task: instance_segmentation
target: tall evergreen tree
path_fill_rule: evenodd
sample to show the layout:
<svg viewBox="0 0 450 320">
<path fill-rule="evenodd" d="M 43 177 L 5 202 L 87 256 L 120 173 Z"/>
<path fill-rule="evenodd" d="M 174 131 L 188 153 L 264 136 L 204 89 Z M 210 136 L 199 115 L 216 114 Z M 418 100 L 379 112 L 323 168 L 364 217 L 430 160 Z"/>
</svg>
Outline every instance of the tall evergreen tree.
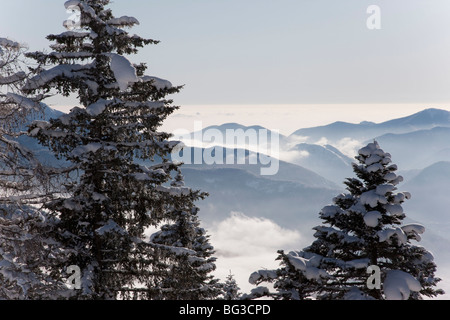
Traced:
<svg viewBox="0 0 450 320">
<path fill-rule="evenodd" d="M 191 190 L 185 186 L 180 170 L 171 186 L 179 190 L 179 195 L 183 200 L 175 203 L 170 211 L 174 222 L 162 226 L 160 231 L 152 235 L 151 240 L 153 244 L 159 245 L 161 274 L 160 279 L 156 286 L 160 291 L 162 299 L 179 300 L 200 300 L 216 298 L 220 292 L 220 284 L 210 273 L 215 270 L 214 248 L 209 242 L 209 238 L 205 229 L 201 228 L 198 216 L 199 208 L 195 206 L 192 200 L 205 197 L 206 194 Z"/>
<path fill-rule="evenodd" d="M 426 230 L 422 225 L 414 224 L 401 225 L 405 215 L 401 204 L 412 196 L 407 192 L 398 192 L 396 186 L 404 179 L 395 173 L 397 166 L 391 163 L 391 154 L 384 152 L 375 141 L 359 150 L 357 158 L 359 163 L 352 165 L 357 178 L 350 178 L 345 182 L 348 192 L 333 199 L 333 204 L 323 208 L 319 214 L 325 225 L 315 227 L 315 240 L 310 246 L 299 252 L 284 253 L 280 251 L 281 268 L 270 273 L 262 271 L 254 273 L 250 279 L 256 284 L 266 281 L 274 282 L 277 292 L 272 296 L 285 299 L 307 299 L 312 297 L 320 299 L 421 299 L 425 296 L 434 297 L 444 292 L 435 288 L 440 279 L 435 276 L 436 266 L 430 253 L 424 247 L 413 244 L 413 240 L 420 241 L 420 235 Z M 380 288 L 372 286 L 368 271 L 372 272 L 369 266 L 380 269 Z"/>
<path fill-rule="evenodd" d="M 176 187 L 166 186 L 172 180 L 171 172 L 176 171 L 179 165 L 172 163 L 169 156 L 177 143 L 168 141 L 170 134 L 158 131 L 164 119 L 177 109 L 166 96 L 179 91 L 181 87 L 173 87 L 168 81 L 145 75 L 146 64 L 132 64 L 125 55 L 137 54 L 138 48 L 158 42 L 130 34 L 125 30 L 139 23 L 135 18 L 125 16 L 116 18 L 107 7 L 109 0 L 73 0 L 65 2 L 66 8 L 77 8 L 80 12 L 79 28 L 46 37 L 55 43 L 50 46 L 54 51 L 48 54 L 37 52 L 28 55 L 41 64 L 53 64 L 52 68 L 39 70 L 39 74 L 28 81 L 24 88 L 28 92 L 56 93 L 66 96 L 76 94 L 81 105 L 72 109 L 70 113 L 49 122 L 34 122 L 29 132 L 58 156 L 75 164 L 79 177 L 71 182 L 65 184 L 59 198 L 45 205 L 60 221 L 60 241 L 73 252 L 63 264 L 77 265 L 81 268 L 82 288 L 77 293 L 78 299 L 98 299 L 135 298 L 144 295 L 148 298 L 154 298 L 152 288 L 138 287 L 156 274 L 155 266 L 158 262 L 154 248 L 144 240 L 144 233 L 149 226 L 156 225 L 170 217 L 170 208 L 191 197 L 193 202 L 195 193 L 182 198 L 176 194 Z"/>
</svg>

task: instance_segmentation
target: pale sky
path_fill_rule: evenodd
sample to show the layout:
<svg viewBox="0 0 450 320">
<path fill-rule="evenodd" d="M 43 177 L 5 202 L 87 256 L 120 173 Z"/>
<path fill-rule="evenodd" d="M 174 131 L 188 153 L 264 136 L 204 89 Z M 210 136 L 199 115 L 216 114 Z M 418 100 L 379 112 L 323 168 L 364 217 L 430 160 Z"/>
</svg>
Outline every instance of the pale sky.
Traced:
<svg viewBox="0 0 450 320">
<path fill-rule="evenodd" d="M 364 105 L 383 104 L 386 114 L 374 113 L 378 118 L 389 119 L 396 116 L 400 109 L 399 104 L 412 106 L 403 115 L 428 107 L 450 109 L 450 1 L 446 0 L 260 0 L 150 0 L 115 0 L 110 6 L 116 16 L 135 16 L 141 24 L 129 32 L 162 41 L 159 45 L 147 47 L 131 59 L 135 62 L 146 62 L 149 66 L 149 73 L 169 80 L 176 85 L 186 85 L 181 93 L 173 97 L 177 105 L 203 108 L 216 108 L 221 111 L 225 105 L 235 108 L 247 109 L 246 105 L 271 106 L 272 110 L 298 106 L 298 111 L 314 106 L 314 114 L 308 113 L 309 123 L 318 123 L 326 119 L 347 120 L 356 104 L 358 113 L 352 115 L 356 119 L 378 121 L 369 117 L 374 111 Z M 64 0 L 0 0 L 0 36 L 27 43 L 31 50 L 50 50 L 45 35 L 63 32 L 62 22 L 70 16 L 64 8 Z M 381 30 L 368 30 L 366 23 L 368 18 L 367 7 L 376 4 L 381 10 Z M 54 106 L 74 103 L 57 98 L 48 102 Z M 229 122 L 252 121 L 242 115 Z M 335 104 L 335 108 L 320 108 L 316 106 Z M 302 112 L 298 112 L 297 121 L 306 115 Z M 197 113 L 186 107 L 185 113 Z M 289 123 L 294 128 L 300 125 Z"/>
</svg>

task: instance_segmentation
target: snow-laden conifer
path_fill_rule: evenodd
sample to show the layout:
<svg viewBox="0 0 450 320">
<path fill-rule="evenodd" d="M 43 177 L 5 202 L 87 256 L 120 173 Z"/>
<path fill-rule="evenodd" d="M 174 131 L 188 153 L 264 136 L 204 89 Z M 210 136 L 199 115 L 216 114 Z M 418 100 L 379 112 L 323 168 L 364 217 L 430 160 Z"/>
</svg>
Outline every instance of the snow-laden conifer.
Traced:
<svg viewBox="0 0 450 320">
<path fill-rule="evenodd" d="M 180 166 L 170 161 L 170 153 L 178 143 L 169 141 L 170 134 L 159 130 L 163 121 L 177 108 L 167 96 L 180 90 L 168 81 L 146 74 L 147 65 L 132 63 L 130 56 L 137 53 L 140 47 L 158 42 L 129 33 L 127 29 L 139 24 L 137 19 L 129 17 L 115 17 L 107 6 L 110 0 L 72 0 L 65 3 L 66 8 L 78 8 L 81 19 L 75 24 L 65 23 L 71 30 L 46 37 L 53 42 L 50 53 L 36 52 L 28 55 L 39 63 L 50 67 L 34 70 L 39 73 L 27 82 L 24 88 L 27 93 L 71 95 L 78 97 L 79 105 L 73 108 L 70 113 L 49 122 L 35 121 L 28 132 L 58 156 L 74 164 L 76 171 L 70 175 L 75 178 L 64 184 L 59 197 L 45 206 L 60 220 L 60 241 L 73 252 L 63 264 L 78 265 L 81 270 L 82 289 L 76 292 L 79 299 L 156 298 L 154 288 L 144 285 L 157 275 L 158 258 L 152 245 L 145 241 L 145 232 L 149 226 L 155 226 L 170 218 L 171 208 L 195 195 L 190 193 L 184 197 L 179 197 L 179 188 L 170 186 L 171 174 Z"/>
<path fill-rule="evenodd" d="M 268 294 L 278 299 L 407 299 L 421 299 L 425 297 L 433 297 L 443 293 L 440 289 L 435 288 L 440 279 L 435 276 L 436 267 L 432 254 L 423 247 L 417 244 L 425 230 L 424 226 L 417 224 L 404 224 L 405 215 L 402 204 L 411 197 L 411 193 L 399 191 L 397 186 L 404 179 L 396 174 L 397 166 L 392 164 L 391 155 L 383 151 L 376 141 L 359 150 L 357 157 L 358 162 L 352 165 L 357 178 L 347 179 L 345 183 L 348 191 L 335 197 L 332 204 L 324 207 L 319 214 L 323 224 L 314 228 L 316 240 L 308 247 L 301 251 L 285 252 L 279 250 L 280 269 L 270 271 L 262 270 L 254 273 L 250 278 L 250 283 L 259 284 L 266 281 L 274 283 L 275 293 Z M 372 272 L 370 266 L 379 267 L 381 288 L 372 285 Z"/>
<path fill-rule="evenodd" d="M 241 296 L 240 289 L 233 275 L 230 270 L 230 274 L 226 277 L 226 280 L 222 287 L 223 297 L 224 300 L 240 300 Z"/>
</svg>

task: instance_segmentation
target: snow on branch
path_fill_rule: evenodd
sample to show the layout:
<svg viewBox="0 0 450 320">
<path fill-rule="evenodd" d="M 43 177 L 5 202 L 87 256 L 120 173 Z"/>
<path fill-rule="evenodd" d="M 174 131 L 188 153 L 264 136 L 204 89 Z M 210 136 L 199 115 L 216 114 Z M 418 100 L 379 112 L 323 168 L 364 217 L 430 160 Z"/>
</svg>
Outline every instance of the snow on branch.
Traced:
<svg viewBox="0 0 450 320">
<path fill-rule="evenodd" d="M 7 76 L 0 76 L 0 85 L 9 85 L 24 80 L 26 77 L 26 73 L 24 72 L 20 72 Z"/>
<path fill-rule="evenodd" d="M 137 78 L 136 70 L 129 60 L 122 56 L 118 54 L 114 53 L 105 53 L 104 55 L 111 59 L 111 69 L 113 72 L 117 82 L 121 91 L 125 91 L 128 87 L 130 83 L 137 82 L 139 81 L 138 76 Z"/>
<path fill-rule="evenodd" d="M 15 51 L 18 51 L 22 46 L 17 42 L 5 38 L 1 38 L 0 36 L 0 48 L 2 47 Z M 0 53 L 2 53 L 1 49 L 0 49 Z"/>
<path fill-rule="evenodd" d="M 27 81 L 27 82 L 23 88 L 23 90 L 29 91 L 36 90 L 46 85 L 51 84 L 54 79 L 58 77 L 75 78 L 83 75 L 83 71 L 93 68 L 92 64 L 83 65 L 75 64 L 62 64 L 47 70 L 43 71 L 36 76 Z"/>
<path fill-rule="evenodd" d="M 16 104 L 28 110 L 40 111 L 40 105 L 39 103 L 32 100 L 21 95 L 20 95 L 13 93 L 7 93 L 6 98 L 7 96 L 7 102 L 11 102 Z"/>
<path fill-rule="evenodd" d="M 139 25 L 139 21 L 136 18 L 127 16 L 123 16 L 119 18 L 114 18 L 107 21 L 107 24 L 112 26 L 121 27 L 130 27 L 135 25 Z"/>
<path fill-rule="evenodd" d="M 385 280 L 383 284 L 383 291 L 387 300 L 408 300 L 410 295 L 411 291 L 418 292 L 422 289 L 420 282 L 410 274 L 400 270 L 391 270 L 387 272 Z"/>
<path fill-rule="evenodd" d="M 120 234 L 127 234 L 127 231 L 118 225 L 117 223 L 110 219 L 105 225 L 95 230 L 95 232 L 99 235 L 103 235 L 107 233 L 116 232 L 117 232 Z"/>
<path fill-rule="evenodd" d="M 153 82 L 153 84 L 158 90 L 167 89 L 171 89 L 173 86 L 171 82 L 167 80 L 162 79 L 157 77 L 151 76 L 144 76 L 140 78 L 142 82 Z"/>
</svg>

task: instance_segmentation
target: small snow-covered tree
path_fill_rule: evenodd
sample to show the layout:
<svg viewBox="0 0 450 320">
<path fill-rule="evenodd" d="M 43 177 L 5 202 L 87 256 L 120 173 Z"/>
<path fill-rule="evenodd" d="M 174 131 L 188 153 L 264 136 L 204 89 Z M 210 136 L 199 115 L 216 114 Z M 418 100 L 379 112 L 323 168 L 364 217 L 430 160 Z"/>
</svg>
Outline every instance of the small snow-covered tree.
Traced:
<svg viewBox="0 0 450 320">
<path fill-rule="evenodd" d="M 404 179 L 395 173 L 397 166 L 391 163 L 391 155 L 383 151 L 376 141 L 360 149 L 356 158 L 359 163 L 352 165 L 357 178 L 350 178 L 345 182 L 348 192 L 333 199 L 333 204 L 323 208 L 319 214 L 325 225 L 315 227 L 315 241 L 308 247 L 298 252 L 285 253 L 280 251 L 281 268 L 268 273 L 261 271 L 252 274 L 251 281 L 256 284 L 266 281 L 274 282 L 277 291 L 273 296 L 286 299 L 305 299 L 309 298 L 328 299 L 421 299 L 425 296 L 434 297 L 444 292 L 435 288 L 440 279 L 435 276 L 436 267 L 431 254 L 424 247 L 411 243 L 420 240 L 425 228 L 418 224 L 401 224 L 405 217 L 402 206 L 403 202 L 412 196 L 407 192 L 398 192 L 396 186 Z M 369 266 L 379 267 L 382 286 L 374 289 L 370 284 Z"/>
<path fill-rule="evenodd" d="M 249 295 L 250 299 L 264 296 L 268 296 L 276 300 L 306 300 L 311 299 L 311 295 L 316 291 L 317 279 L 319 282 L 321 277 L 311 278 L 311 274 L 305 274 L 299 266 L 297 259 L 292 257 L 296 254 L 294 252 L 287 254 L 282 250 L 278 250 L 279 255 L 277 259 L 283 267 L 276 270 L 260 270 L 251 274 L 249 281 L 251 284 L 258 285 L 265 282 L 272 283 L 277 292 L 270 292 L 268 288 L 260 286 L 258 291 L 257 289 Z M 314 270 L 318 272 L 320 270 Z"/>
<path fill-rule="evenodd" d="M 227 277 L 225 282 L 222 287 L 223 297 L 224 300 L 240 300 L 241 296 L 240 289 L 233 275 L 230 270 L 230 274 Z"/>
<path fill-rule="evenodd" d="M 220 293 L 220 284 L 211 274 L 215 269 L 214 247 L 209 243 L 209 237 L 204 228 L 200 227 L 198 216 L 199 208 L 194 205 L 193 200 L 203 198 L 207 195 L 185 187 L 182 174 L 179 170 L 171 185 L 176 190 L 181 201 L 174 203 L 170 210 L 172 223 L 163 225 L 160 230 L 151 236 L 150 242 L 160 250 L 159 272 L 160 276 L 156 286 L 159 290 L 160 299 L 177 300 L 194 300 L 215 299 Z"/>
<path fill-rule="evenodd" d="M 96 299 L 135 298 L 141 296 L 154 297 L 153 288 L 140 286 L 156 275 L 158 260 L 155 249 L 145 241 L 145 232 L 149 226 L 155 226 L 170 218 L 171 208 L 179 202 L 196 195 L 192 193 L 181 198 L 176 195 L 170 185 L 171 175 L 180 166 L 170 161 L 170 154 L 178 142 L 169 142 L 170 134 L 158 130 L 163 121 L 177 108 L 167 96 L 180 90 L 168 81 L 145 75 L 146 64 L 132 64 L 126 56 L 138 53 L 138 48 L 158 42 L 130 34 L 125 30 L 139 23 L 134 17 L 115 17 L 107 6 L 110 0 L 70 0 L 65 3 L 66 8 L 78 8 L 81 20 L 76 24 L 65 23 L 71 30 L 46 37 L 53 42 L 50 53 L 35 52 L 27 55 L 41 64 L 54 66 L 47 69 L 40 69 L 38 74 L 27 82 L 24 88 L 28 93 L 56 93 L 64 96 L 75 95 L 79 98 L 79 106 L 72 109 L 70 113 L 49 122 L 34 122 L 29 131 L 31 135 L 50 148 L 57 156 L 73 163 L 79 176 L 70 183 L 65 183 L 58 198 L 46 204 L 46 208 L 59 218 L 60 241 L 73 252 L 63 264 L 77 265 L 81 269 L 82 287 L 78 294 L 78 299 Z"/>
</svg>

